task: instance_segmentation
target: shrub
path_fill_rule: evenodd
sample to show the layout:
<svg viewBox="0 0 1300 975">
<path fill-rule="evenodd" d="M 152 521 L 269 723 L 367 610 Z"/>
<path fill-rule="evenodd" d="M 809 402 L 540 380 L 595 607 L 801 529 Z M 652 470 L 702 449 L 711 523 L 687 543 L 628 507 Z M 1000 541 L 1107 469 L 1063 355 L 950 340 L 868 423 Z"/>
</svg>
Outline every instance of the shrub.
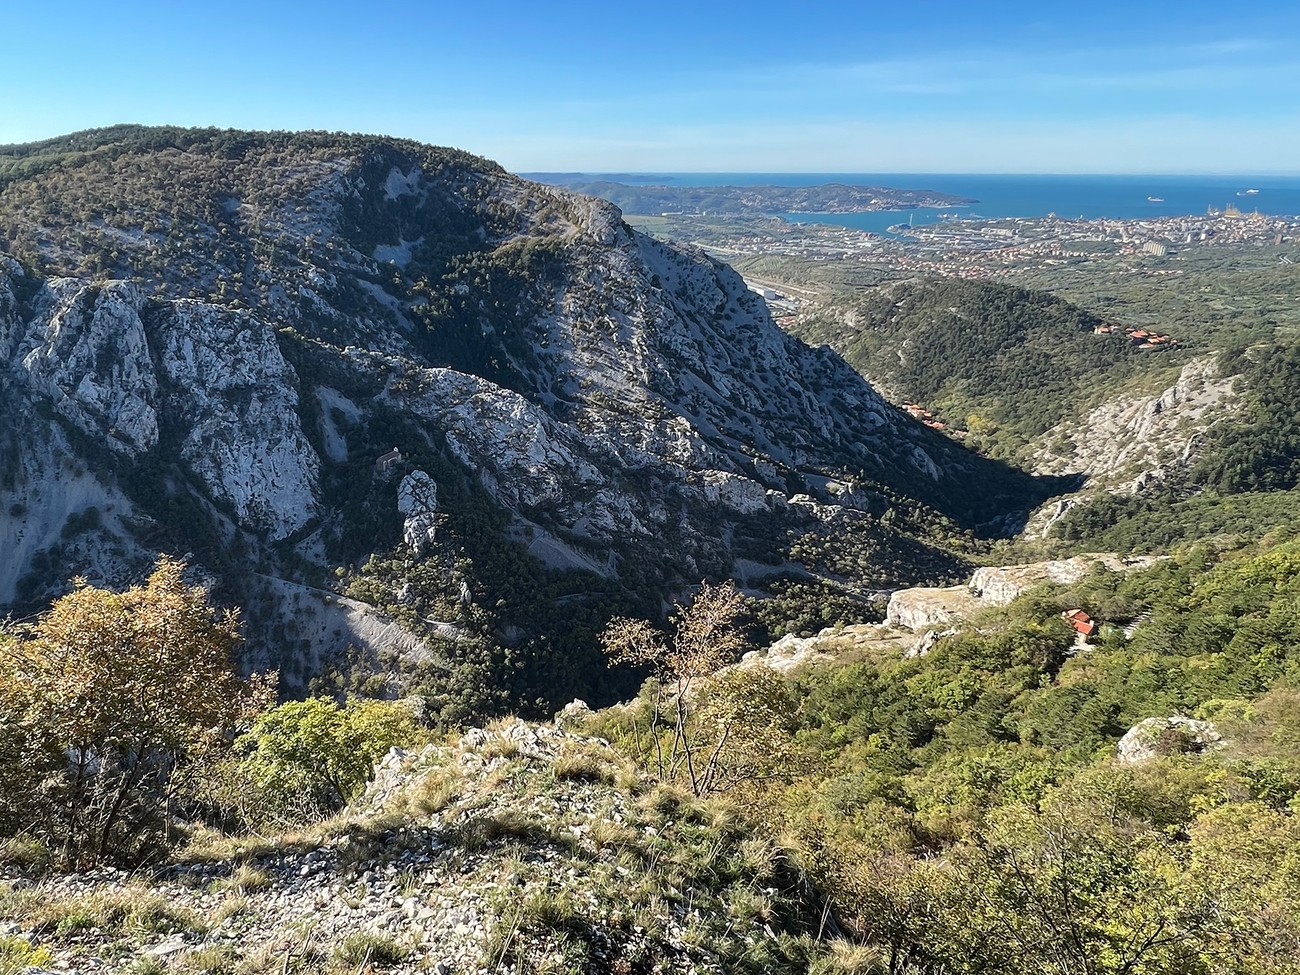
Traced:
<svg viewBox="0 0 1300 975">
<path fill-rule="evenodd" d="M 406 960 L 409 956 L 410 952 L 392 938 L 381 934 L 366 932 L 362 932 L 347 936 L 334 952 L 339 960 L 349 965 L 359 967 L 365 965 L 385 966 L 394 965 Z"/>
<path fill-rule="evenodd" d="M 271 815 L 292 819 L 308 819 L 338 809 L 361 794 L 372 775 L 375 764 L 391 747 L 414 744 L 425 736 L 405 703 L 355 699 L 342 706 L 330 699 L 314 698 L 283 704 L 259 716 L 252 729 L 238 740 L 235 746 L 245 752 L 239 770 L 257 787 Z"/>
</svg>

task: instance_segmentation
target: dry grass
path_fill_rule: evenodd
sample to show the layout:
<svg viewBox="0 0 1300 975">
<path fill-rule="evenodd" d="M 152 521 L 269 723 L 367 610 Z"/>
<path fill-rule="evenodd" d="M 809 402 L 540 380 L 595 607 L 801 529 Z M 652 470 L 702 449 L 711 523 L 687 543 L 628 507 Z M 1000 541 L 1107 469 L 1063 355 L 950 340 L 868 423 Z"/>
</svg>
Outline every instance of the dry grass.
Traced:
<svg viewBox="0 0 1300 975">
<path fill-rule="evenodd" d="M 133 884 L 110 892 L 99 892 L 64 898 L 33 897 L 22 903 L 6 903 L 6 915 L 28 925 L 36 932 L 58 938 L 96 929 L 107 937 L 123 937 L 205 931 L 207 924 L 194 912 L 177 907 L 166 897 L 151 892 L 145 887 Z"/>
<path fill-rule="evenodd" d="M 421 779 L 418 785 L 412 791 L 410 804 L 417 813 L 424 815 L 430 815 L 441 812 L 450 806 L 459 798 L 464 785 L 464 777 L 457 768 L 450 766 L 433 769 Z"/>
<path fill-rule="evenodd" d="M 853 944 L 844 940 L 836 939 L 827 943 L 824 953 L 811 964 L 808 975 L 884 975 L 891 970 L 877 949 Z"/>
<path fill-rule="evenodd" d="M 344 939 L 336 948 L 334 954 L 335 959 L 346 965 L 358 968 L 367 965 L 377 967 L 385 967 L 401 963 L 410 956 L 411 951 L 391 937 L 377 933 L 359 932 Z"/>
<path fill-rule="evenodd" d="M 200 864 L 241 862 L 282 853 L 306 852 L 316 849 L 329 838 L 344 831 L 347 822 L 339 817 L 304 828 L 267 835 L 247 834 L 234 836 L 208 829 L 199 829 L 192 834 L 187 845 L 174 856 L 177 864 Z"/>
<path fill-rule="evenodd" d="M 233 975 L 237 970 L 237 962 L 232 949 L 226 946 L 204 946 L 187 953 L 180 962 L 178 971 L 187 975 Z"/>
<path fill-rule="evenodd" d="M 250 902 L 247 896 L 240 894 L 225 897 L 212 916 L 211 922 L 214 927 L 219 925 L 230 918 L 246 913 L 250 910 Z"/>
<path fill-rule="evenodd" d="M 265 871 L 246 863 L 241 865 L 232 873 L 230 877 L 216 882 L 214 886 L 217 891 L 231 891 L 246 895 L 264 890 L 272 885 L 272 877 Z"/>
<path fill-rule="evenodd" d="M 566 749 L 553 763 L 554 774 L 557 780 L 596 783 L 611 786 L 615 784 L 618 769 L 616 765 L 600 755 L 593 749 L 580 746 L 573 746 Z"/>
</svg>

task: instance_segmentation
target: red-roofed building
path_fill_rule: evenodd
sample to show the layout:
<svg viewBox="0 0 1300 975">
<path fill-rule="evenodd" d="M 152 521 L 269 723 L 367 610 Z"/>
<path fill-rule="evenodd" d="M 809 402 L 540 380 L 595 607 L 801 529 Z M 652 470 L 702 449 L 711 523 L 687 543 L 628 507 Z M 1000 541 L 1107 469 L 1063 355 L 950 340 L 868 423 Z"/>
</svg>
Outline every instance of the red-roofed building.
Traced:
<svg viewBox="0 0 1300 975">
<path fill-rule="evenodd" d="M 1092 635 L 1097 631 L 1098 625 L 1087 613 L 1080 609 L 1074 609 L 1062 613 L 1063 618 L 1072 625 L 1075 630 L 1086 637 Z"/>
</svg>

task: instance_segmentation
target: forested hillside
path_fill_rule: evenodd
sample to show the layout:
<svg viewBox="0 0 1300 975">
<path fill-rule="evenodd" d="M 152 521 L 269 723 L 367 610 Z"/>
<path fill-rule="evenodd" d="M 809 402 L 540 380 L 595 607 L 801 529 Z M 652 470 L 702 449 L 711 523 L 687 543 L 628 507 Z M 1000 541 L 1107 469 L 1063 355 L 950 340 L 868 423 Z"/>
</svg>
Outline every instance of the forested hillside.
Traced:
<svg viewBox="0 0 1300 975">
<path fill-rule="evenodd" d="M 1120 330 L 1098 334 L 1095 330 L 1111 323 L 1047 293 L 999 284 L 948 279 L 930 279 L 893 284 L 834 297 L 795 320 L 790 330 L 810 343 L 831 345 L 865 376 L 888 392 L 894 401 L 921 404 L 952 429 L 967 431 L 970 444 L 995 456 L 1026 462 L 1026 447 L 1059 422 L 1121 391 L 1127 383 L 1165 374 L 1189 357 L 1182 348 L 1141 349 Z"/>
</svg>

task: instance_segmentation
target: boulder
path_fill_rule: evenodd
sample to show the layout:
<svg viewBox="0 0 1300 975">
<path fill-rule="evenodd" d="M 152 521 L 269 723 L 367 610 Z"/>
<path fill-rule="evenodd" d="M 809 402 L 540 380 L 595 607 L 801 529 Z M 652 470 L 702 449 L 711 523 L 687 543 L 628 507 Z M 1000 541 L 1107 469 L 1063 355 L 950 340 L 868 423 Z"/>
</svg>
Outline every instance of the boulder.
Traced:
<svg viewBox="0 0 1300 975">
<path fill-rule="evenodd" d="M 738 667 L 749 670 L 764 667 L 788 675 L 803 665 L 833 660 L 833 656 L 822 649 L 822 644 L 826 637 L 821 634 L 815 637 L 801 638 L 790 633 L 775 641 L 766 652 L 752 651 L 745 654 Z"/>
<path fill-rule="evenodd" d="M 1160 755 L 1204 751 L 1222 747 L 1223 739 L 1212 723 L 1179 715 L 1167 717 L 1154 717 L 1145 719 L 1134 726 L 1120 739 L 1117 748 L 1118 761 L 1125 764 L 1136 764 Z"/>
<path fill-rule="evenodd" d="M 763 486 L 752 480 L 735 474 L 714 470 L 703 471 L 705 484 L 704 495 L 709 502 L 719 502 L 742 514 L 749 514 L 768 510 L 767 491 Z"/>
<path fill-rule="evenodd" d="M 980 601 L 966 585 L 941 588 L 922 587 L 897 591 L 891 595 L 886 613 L 886 621 L 892 625 L 918 630 L 939 624 L 947 624 L 970 615 L 980 608 Z"/>
<path fill-rule="evenodd" d="M 580 728 L 594 713 L 584 700 L 575 699 L 563 707 L 555 718 L 555 724 L 562 729 L 573 729 Z"/>
</svg>

